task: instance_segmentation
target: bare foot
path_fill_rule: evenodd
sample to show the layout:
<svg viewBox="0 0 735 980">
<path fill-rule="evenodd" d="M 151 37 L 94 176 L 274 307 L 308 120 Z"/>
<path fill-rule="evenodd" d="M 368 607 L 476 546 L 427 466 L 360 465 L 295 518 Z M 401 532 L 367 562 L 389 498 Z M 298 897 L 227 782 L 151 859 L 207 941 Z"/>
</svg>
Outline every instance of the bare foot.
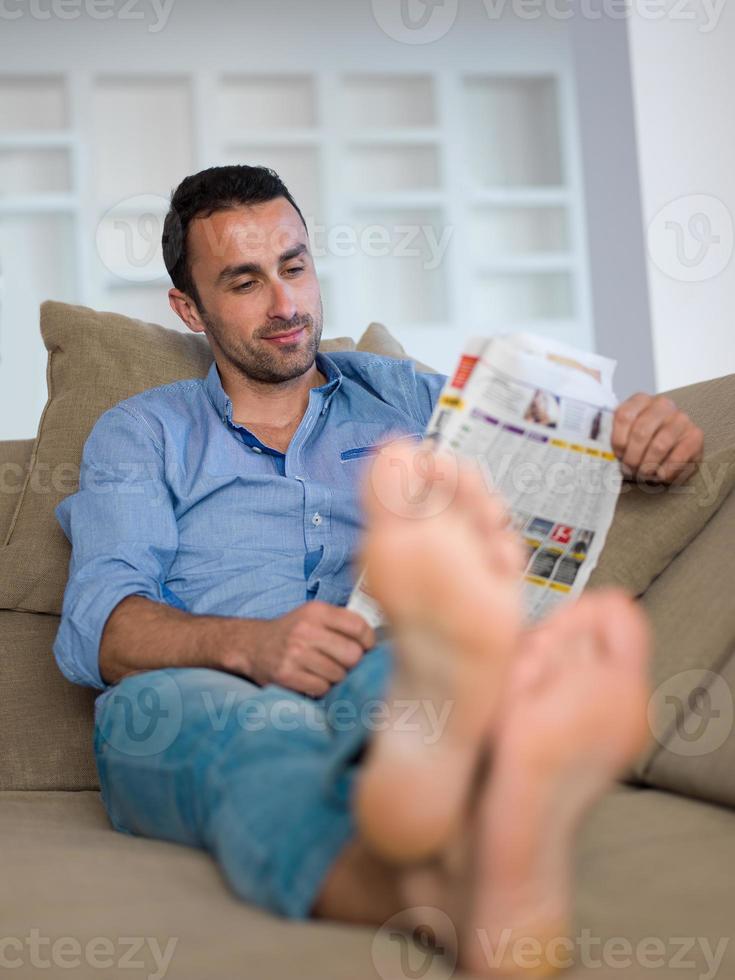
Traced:
<svg viewBox="0 0 735 980">
<path fill-rule="evenodd" d="M 416 862 L 439 852 L 458 828 L 490 723 L 493 719 L 511 658 L 517 648 L 520 625 L 520 583 L 521 550 L 498 499 L 491 494 L 477 467 L 425 449 L 389 446 L 378 455 L 363 492 L 368 525 L 363 552 L 371 590 L 387 614 L 395 639 L 396 668 L 388 700 L 391 723 L 373 737 L 357 789 L 356 809 L 361 835 L 380 856 L 396 862 Z"/>
<path fill-rule="evenodd" d="M 581 817 L 646 742 L 648 632 L 642 612 L 628 599 L 618 592 L 592 593 L 556 613 L 545 626 L 527 637 L 510 681 L 507 700 L 496 733 L 493 768 L 476 813 L 475 876 L 470 915 L 459 947 L 464 967 L 478 973 L 511 972 L 541 975 L 554 969 L 554 957 L 568 958 L 569 951 L 552 944 L 568 936 L 571 903 L 570 880 L 574 834 Z M 529 942 L 544 950 L 534 961 Z"/>
</svg>

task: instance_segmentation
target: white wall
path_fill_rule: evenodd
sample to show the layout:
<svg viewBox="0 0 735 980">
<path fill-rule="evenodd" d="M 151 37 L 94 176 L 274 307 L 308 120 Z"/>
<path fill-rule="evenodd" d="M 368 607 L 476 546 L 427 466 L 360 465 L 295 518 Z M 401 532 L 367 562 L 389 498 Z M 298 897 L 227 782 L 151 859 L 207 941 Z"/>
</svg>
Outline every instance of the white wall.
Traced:
<svg viewBox="0 0 735 980">
<path fill-rule="evenodd" d="M 733 258 L 732 216 L 735 212 L 735 112 L 732 105 L 735 88 L 735 2 L 725 3 L 718 23 L 711 19 L 712 3 L 688 2 L 686 11 L 697 15 L 693 20 L 666 19 L 653 21 L 635 13 L 629 25 L 644 220 L 649 233 L 648 266 L 657 387 L 665 389 L 735 372 L 735 262 Z"/>
<path fill-rule="evenodd" d="M 513 15 L 493 20 L 482 0 L 448 2 L 445 9 L 455 17 L 448 30 L 425 45 L 391 37 L 389 12 L 399 9 L 391 0 L 312 0 L 250 0 L 246 2 L 179 0 L 162 4 L 171 16 L 159 28 L 161 0 L 113 1 L 110 20 L 91 17 L 87 0 L 63 4 L 48 0 L 33 4 L 19 1 L 1 7 L 22 14 L 10 20 L 0 14 L 0 75 L 42 72 L 72 77 L 75 91 L 87 91 L 87 78 L 198 72 L 206 80 L 219 73 L 278 72 L 435 72 L 450 76 L 462 72 L 553 75 L 561 78 L 564 102 L 573 109 L 568 27 L 564 22 L 544 17 L 530 21 Z M 170 324 L 165 286 L 108 290 L 104 297 L 85 286 L 85 274 L 70 272 L 64 284 L 32 242 L 33 263 L 6 239 L 16 228 L 10 225 L 0 244 L 16 261 L 5 260 L 6 314 L 0 326 L 0 438 L 32 436 L 44 401 L 45 359 L 38 335 L 37 302 L 46 297 L 75 301 Z M 434 283 L 450 311 L 446 324 L 403 328 L 380 305 L 385 296 L 374 288 L 375 311 L 342 304 L 329 332 L 358 335 L 369 318 L 384 318 L 411 352 L 426 362 L 450 371 L 467 333 L 477 332 L 471 274 L 447 252 L 448 290 L 438 275 Z M 127 148 L 147 150 L 160 144 L 151 112 L 148 85 L 136 113 L 116 111 L 114 99 L 105 100 L 108 128 L 102 126 L 93 100 L 77 99 L 71 115 L 81 147 L 81 196 L 97 184 L 103 166 L 118 160 L 110 130 L 132 131 Z M 218 125 L 206 87 L 197 89 L 193 149 L 153 187 L 147 172 L 140 187 L 131 182 L 140 169 L 121 158 L 119 180 L 102 181 L 110 197 L 144 193 L 165 194 L 186 173 L 220 160 L 207 159 L 206 142 L 197 132 Z M 572 261 L 581 271 L 581 301 L 575 304 L 581 331 L 571 336 L 559 313 L 549 328 L 572 342 L 592 343 L 586 280 L 584 226 L 579 190 L 576 130 L 572 118 L 562 134 L 572 188 Z M 92 205 L 81 205 L 85 245 L 77 248 L 82 269 L 96 264 L 94 231 L 101 216 Z M 472 231 L 462 198 L 467 189 L 462 185 L 447 206 L 448 223 L 466 240 Z M 454 185 L 463 183 L 462 171 L 446 165 L 461 137 L 442 140 L 442 171 L 451 172 Z M 45 250 L 67 256 L 75 247 L 63 225 Z M 464 122 L 450 99 L 442 97 L 442 117 L 456 119 L 455 130 Z M 423 295 L 407 274 L 400 275 L 401 290 L 417 297 Z M 334 275 L 325 284 L 327 310 L 334 307 Z M 331 224 L 352 221 L 346 210 L 326 217 Z M 530 127 L 534 146 L 547 130 L 535 124 Z M 504 110 L 504 127 L 512 126 L 520 114 Z M 497 288 L 482 306 L 499 305 Z M 531 268 L 528 277 L 552 275 L 548 270 Z M 0 214 L 2 210 L 2 173 L 0 169 Z M 516 306 L 532 292 L 527 288 Z M 121 14 L 133 10 L 136 20 Z M 529 154 L 535 164 L 542 154 Z"/>
<path fill-rule="evenodd" d="M 17 3 L 24 16 L 0 22 L 0 65 L 2 72 L 98 73 L 218 71 L 358 71 L 421 71 L 438 64 L 444 69 L 511 73 L 522 70 L 563 75 L 567 82 L 566 101 L 573 104 L 572 80 L 576 69 L 577 113 L 565 133 L 572 181 L 586 185 L 587 227 L 582 213 L 576 223 L 576 247 L 583 267 L 589 255 L 589 286 L 579 312 L 595 335 L 597 349 L 619 358 L 619 393 L 652 385 L 652 363 L 640 216 L 637 200 L 637 172 L 628 74 L 626 26 L 610 18 L 589 24 L 543 16 L 518 16 L 510 3 L 500 20 L 488 16 L 494 6 L 482 0 L 458 0 L 454 24 L 444 35 L 428 44 L 400 43 L 380 28 L 373 10 L 390 10 L 390 0 L 316 0 L 307 4 L 300 0 L 251 0 L 247 2 L 174 0 L 162 29 L 158 30 L 160 2 L 137 0 L 133 9 L 140 19 L 94 19 L 84 14 L 85 2 L 79 0 L 76 17 L 38 19 L 27 14 L 33 5 Z M 45 395 L 44 354 L 38 333 L 35 298 L 24 316 L 5 318 L 0 327 L 0 438 L 33 436 Z M 43 282 L 46 295 L 98 305 L 94 296 L 64 293 L 63 282 L 73 283 L 74 276 L 45 259 L 33 268 L 5 266 L 6 282 L 24 282 L 23 296 L 35 295 Z M 455 318 L 456 330 L 401 334 L 404 344 L 430 364 L 451 363 L 472 324 L 463 316 Z M 160 294 L 160 313 L 147 311 L 155 290 L 145 289 L 145 308 L 128 312 L 164 323 L 168 315 L 164 288 Z M 55 239 L 45 244 L 55 255 L 67 257 L 66 229 L 61 225 Z M 463 300 L 467 274 L 455 268 L 455 294 Z M 334 332 L 355 332 L 352 324 L 339 322 Z M 464 219 L 461 205 L 452 218 L 460 227 Z M 53 9 L 53 0 L 44 0 L 39 9 Z M 123 9 L 123 0 L 114 0 L 113 10 Z"/>
</svg>

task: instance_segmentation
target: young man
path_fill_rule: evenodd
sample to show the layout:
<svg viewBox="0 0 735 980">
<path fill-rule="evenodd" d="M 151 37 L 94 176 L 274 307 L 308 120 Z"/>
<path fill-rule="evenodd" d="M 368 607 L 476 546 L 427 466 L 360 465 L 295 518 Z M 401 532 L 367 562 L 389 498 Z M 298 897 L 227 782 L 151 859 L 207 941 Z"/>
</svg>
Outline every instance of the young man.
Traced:
<svg viewBox="0 0 735 980">
<path fill-rule="evenodd" d="M 616 594 L 585 597 L 530 635 L 520 633 L 517 545 L 478 476 L 445 457 L 427 458 L 401 436 L 420 438 L 445 378 L 416 372 L 410 362 L 357 353 L 319 354 L 323 307 L 305 225 L 296 203 L 273 171 L 245 166 L 214 168 L 185 179 L 174 193 L 164 232 L 164 257 L 173 282 L 169 302 L 190 330 L 205 334 L 215 359 L 208 377 L 165 385 L 122 402 L 101 417 L 86 443 L 79 492 L 59 504 L 57 515 L 74 548 L 55 655 L 70 680 L 104 689 L 96 703 L 95 750 L 105 806 L 116 829 L 209 848 L 239 896 L 283 915 L 376 923 L 413 906 L 441 908 L 456 924 L 462 963 L 487 973 L 487 949 L 478 937 L 563 937 L 568 926 L 569 856 L 574 825 L 640 745 L 645 732 L 645 629 L 633 604 Z M 614 445 L 627 472 L 669 482 L 697 464 L 702 452 L 702 433 L 668 400 L 638 394 L 618 409 Z M 362 617 L 344 608 L 361 560 L 369 563 L 372 586 L 389 614 L 396 641 L 380 645 Z M 414 724 L 402 724 L 399 708 L 414 707 Z"/>
</svg>

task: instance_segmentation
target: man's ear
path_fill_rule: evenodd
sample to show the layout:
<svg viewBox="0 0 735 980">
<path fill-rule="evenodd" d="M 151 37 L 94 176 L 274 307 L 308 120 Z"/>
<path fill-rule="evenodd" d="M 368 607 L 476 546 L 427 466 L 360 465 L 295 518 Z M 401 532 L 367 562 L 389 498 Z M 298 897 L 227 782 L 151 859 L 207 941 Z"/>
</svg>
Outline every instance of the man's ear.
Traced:
<svg viewBox="0 0 735 980">
<path fill-rule="evenodd" d="M 199 316 L 198 310 L 196 306 L 189 296 L 183 292 L 175 288 L 171 288 L 168 293 L 169 302 L 172 309 L 192 332 L 204 332 L 205 328 Z"/>
</svg>

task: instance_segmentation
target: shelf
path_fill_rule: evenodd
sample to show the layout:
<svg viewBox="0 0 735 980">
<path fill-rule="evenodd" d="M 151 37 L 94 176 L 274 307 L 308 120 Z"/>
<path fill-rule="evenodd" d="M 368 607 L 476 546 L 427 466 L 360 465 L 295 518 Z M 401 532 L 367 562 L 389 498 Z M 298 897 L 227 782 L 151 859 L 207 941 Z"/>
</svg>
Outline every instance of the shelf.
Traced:
<svg viewBox="0 0 735 980">
<path fill-rule="evenodd" d="M 359 120 L 364 130 L 373 129 L 382 130 L 398 128 L 407 129 L 433 127 L 436 122 L 436 109 L 433 76 L 427 75 L 380 74 L 351 75 L 343 76 L 341 90 L 342 99 L 341 114 L 343 125 L 354 125 L 354 120 Z"/>
<path fill-rule="evenodd" d="M 409 129 L 401 128 L 378 128 L 349 132 L 341 138 L 351 146 L 394 145 L 398 146 L 429 145 L 439 144 L 441 140 L 441 131 L 436 127 L 426 128 Z"/>
<path fill-rule="evenodd" d="M 471 252 L 480 262 L 509 258 L 526 258 L 547 254 L 568 255 L 572 250 L 570 236 L 568 209 L 558 206 L 535 207 L 485 205 L 474 208 L 467 217 L 468 240 Z"/>
<path fill-rule="evenodd" d="M 65 80 L 59 76 L 48 76 L 26 75 L 18 74 L 0 76 L 0 132 L 5 131 L 9 134 L 16 134 L 28 129 L 29 133 L 41 131 L 60 131 L 68 128 L 68 110 Z"/>
<path fill-rule="evenodd" d="M 320 151 L 317 146 L 305 145 L 290 145 L 283 143 L 262 143 L 249 141 L 237 146 L 228 146 L 227 152 L 223 153 L 218 162 L 222 164 L 237 164 L 260 165 L 272 168 L 284 182 L 308 222 L 312 219 L 318 223 L 322 213 L 320 187 Z M 229 144 L 229 137 L 225 142 Z"/>
<path fill-rule="evenodd" d="M 472 298 L 472 316 L 474 321 L 491 328 L 503 324 L 517 329 L 518 322 L 525 322 L 562 319 L 575 319 L 575 302 L 573 276 L 568 272 L 545 271 L 540 272 L 503 271 L 481 276 L 475 280 Z"/>
<path fill-rule="evenodd" d="M 282 130 L 290 131 L 295 128 L 312 128 L 316 126 L 317 120 L 314 80 L 311 75 L 237 75 L 227 74 L 221 80 L 217 93 L 217 109 L 220 131 L 224 133 L 234 125 L 237 129 L 247 122 L 250 130 Z"/>
<path fill-rule="evenodd" d="M 172 190 L 186 174 L 228 163 L 265 164 L 280 174 L 307 219 L 325 306 L 325 335 L 360 335 L 370 320 L 383 321 L 411 354 L 440 370 L 451 370 L 468 334 L 524 329 L 576 343 L 590 343 L 588 275 L 582 239 L 584 198 L 576 158 L 573 87 L 527 62 L 528 73 L 494 75 L 481 51 L 464 58 L 467 70 L 442 63 L 440 52 L 407 59 L 396 44 L 378 66 L 306 67 L 284 72 L 275 62 L 261 75 L 244 58 L 220 68 L 73 71 L 0 75 L 0 257 L 5 275 L 4 316 L 8 323 L 32 320 L 46 294 L 185 329 L 168 307 L 169 278 L 162 261 L 160 237 Z M 28 381 L 20 370 L 17 399 L 27 417 L 37 417 L 36 406 L 22 400 Z M 43 404 L 44 345 L 36 335 L 39 404 Z M 4 354 L 30 342 L 0 327 Z"/>
<path fill-rule="evenodd" d="M 224 140 L 225 149 L 236 149 L 240 147 L 261 146 L 285 147 L 318 146 L 324 135 L 317 129 L 294 129 L 290 130 L 265 129 L 239 132 L 228 132 Z"/>
<path fill-rule="evenodd" d="M 366 145 L 348 150 L 345 161 L 346 167 L 345 186 L 359 188 L 364 195 L 383 194 L 417 195 L 434 194 L 441 191 L 441 159 L 438 147 L 423 145 L 381 145 L 371 146 Z"/>
<path fill-rule="evenodd" d="M 409 210 L 402 208 L 387 208 L 362 214 L 355 224 L 358 246 L 347 271 L 350 277 L 351 312 L 365 321 L 376 320 L 389 324 L 411 322 L 424 324 L 445 322 L 450 316 L 447 285 L 448 251 L 452 247 L 451 238 L 447 246 L 441 210 L 436 208 Z M 383 233 L 377 237 L 369 233 L 373 227 Z M 404 229 L 411 229 L 410 237 L 405 234 Z"/>
<path fill-rule="evenodd" d="M 528 273 L 549 274 L 572 271 L 577 266 L 577 261 L 574 256 L 568 253 L 535 254 L 508 256 L 489 259 L 478 263 L 476 267 L 477 273 L 482 276 L 523 274 Z"/>
<path fill-rule="evenodd" d="M 6 434 L 32 435 L 47 398 L 46 381 L 46 366 L 48 357 L 39 328 L 39 303 L 48 298 L 72 304 L 81 302 L 75 265 L 75 222 L 71 216 L 64 214 L 30 216 L 22 215 L 0 217 L 0 261 L 2 265 L 2 322 L 0 326 L 0 391 L 2 398 L 0 421 Z"/>
<path fill-rule="evenodd" d="M 265 164 L 280 174 L 308 221 L 325 307 L 327 334 L 358 336 L 370 320 L 384 321 L 410 352 L 440 369 L 450 370 L 468 333 L 522 328 L 580 343 L 590 340 L 585 318 L 588 289 L 577 211 L 583 198 L 576 167 L 566 167 L 565 114 L 574 110 L 567 90 L 549 71 L 499 75 L 443 67 L 421 60 L 418 71 L 363 69 L 282 72 L 276 64 L 264 75 L 249 71 L 245 59 L 235 68 L 68 76 L 0 77 L 0 199 L 0 222 L 8 243 L 16 228 L 63 226 L 69 245 L 60 260 L 75 268 L 71 299 L 180 327 L 165 298 L 169 282 L 160 251 L 160 234 L 171 191 L 186 173 L 226 163 Z M 6 274 L 6 293 L 17 303 L 22 287 Z M 34 283 L 33 304 L 46 293 Z M 329 234 L 349 230 L 335 243 Z"/>
<path fill-rule="evenodd" d="M 408 209 L 418 209 L 443 207 L 446 200 L 446 193 L 440 190 L 428 190 L 410 191 L 403 191 L 356 195 L 351 202 L 353 211 L 366 211 L 376 209 L 389 209 L 393 208 Z"/>
<path fill-rule="evenodd" d="M 462 86 L 463 120 L 468 170 L 480 184 L 514 187 L 519 184 L 535 186 L 564 183 L 557 99 L 557 85 L 555 77 L 481 76 L 466 76 Z"/>
<path fill-rule="evenodd" d="M 128 200 L 99 205 L 97 211 L 99 221 L 113 212 L 115 217 L 130 218 L 138 217 L 142 214 L 152 212 L 158 216 L 165 216 L 169 210 L 170 204 L 169 199 L 159 195 L 141 195 L 137 198 L 138 204 L 130 204 Z M 146 202 L 142 206 L 140 202 Z"/>
<path fill-rule="evenodd" d="M 36 214 L 73 212 L 79 207 L 79 201 L 76 195 L 70 194 L 34 194 L 32 195 L 21 195 L 5 198 L 0 195 L 0 215 Z"/>
<path fill-rule="evenodd" d="M 194 172 L 194 141 L 189 82 L 179 76 L 159 78 L 145 76 L 132 80 L 116 77 L 97 78 L 92 91 L 90 129 L 90 169 L 94 182 L 94 196 L 101 200 L 133 198 L 143 195 L 167 195 L 183 176 Z"/>
<path fill-rule="evenodd" d="M 0 200 L 4 196 L 14 197 L 19 196 L 24 197 L 40 194 L 60 194 L 73 192 L 73 175 L 71 155 L 67 147 L 36 148 L 18 147 L 7 148 L 0 145 Z"/>
<path fill-rule="evenodd" d="M 516 206 L 531 207 L 564 206 L 568 205 L 570 201 L 570 193 L 566 187 L 560 186 L 534 187 L 530 186 L 514 187 L 475 187 L 470 193 L 470 203 L 477 206 Z"/>
<path fill-rule="evenodd" d="M 34 132 L 30 131 L 26 133 L 21 131 L 17 132 L 0 133 L 0 150 L 30 149 L 28 150 L 41 149 L 69 148 L 77 144 L 77 139 L 72 133 L 66 132 L 61 133 L 38 131 Z"/>
</svg>

